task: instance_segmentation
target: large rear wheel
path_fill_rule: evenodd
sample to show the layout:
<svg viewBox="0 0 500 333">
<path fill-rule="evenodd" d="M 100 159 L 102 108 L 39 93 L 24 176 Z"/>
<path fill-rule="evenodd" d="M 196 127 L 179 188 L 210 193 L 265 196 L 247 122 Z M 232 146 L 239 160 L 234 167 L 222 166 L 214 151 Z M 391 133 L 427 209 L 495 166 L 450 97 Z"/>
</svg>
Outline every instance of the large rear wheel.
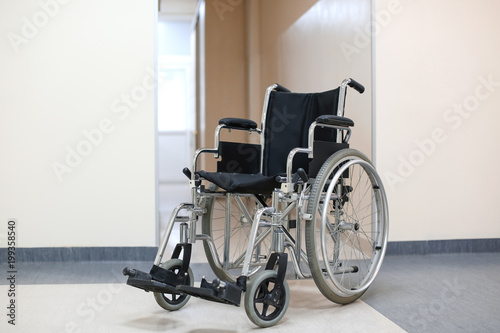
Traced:
<svg viewBox="0 0 500 333">
<path fill-rule="evenodd" d="M 381 180 L 368 158 L 357 150 L 345 149 L 334 154 L 325 162 L 318 174 L 312 187 L 307 209 L 307 213 L 312 216 L 312 220 L 306 222 L 306 245 L 310 268 L 316 284 L 325 297 L 336 303 L 345 304 L 352 302 L 361 296 L 367 289 L 379 271 L 386 249 L 388 233 L 388 212 L 386 196 Z"/>
</svg>

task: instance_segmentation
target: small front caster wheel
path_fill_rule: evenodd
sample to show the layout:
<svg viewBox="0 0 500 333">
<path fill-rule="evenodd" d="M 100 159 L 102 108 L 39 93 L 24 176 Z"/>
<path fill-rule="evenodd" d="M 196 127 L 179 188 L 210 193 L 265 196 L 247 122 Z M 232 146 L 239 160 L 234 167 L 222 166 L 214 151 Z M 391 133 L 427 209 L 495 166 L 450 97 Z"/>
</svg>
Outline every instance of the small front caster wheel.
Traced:
<svg viewBox="0 0 500 333">
<path fill-rule="evenodd" d="M 285 279 L 279 289 L 276 284 L 277 278 L 277 272 L 272 270 L 265 270 L 254 275 L 249 282 L 249 286 L 245 294 L 245 308 L 248 318 L 255 324 L 261 327 L 269 327 L 274 325 L 279 322 L 284 315 L 288 307 L 290 294 L 287 282 Z"/>
<path fill-rule="evenodd" d="M 166 310 L 173 311 L 177 310 L 181 308 L 188 302 L 190 297 L 189 295 L 173 293 L 163 293 L 155 292 L 154 295 L 155 299 L 159 306 Z M 169 270 L 177 274 L 181 268 L 182 264 L 182 260 L 178 259 L 171 259 L 163 263 L 159 266 L 164 269 Z M 188 268 L 189 284 L 192 287 L 194 283 L 194 277 L 191 268 Z"/>
</svg>

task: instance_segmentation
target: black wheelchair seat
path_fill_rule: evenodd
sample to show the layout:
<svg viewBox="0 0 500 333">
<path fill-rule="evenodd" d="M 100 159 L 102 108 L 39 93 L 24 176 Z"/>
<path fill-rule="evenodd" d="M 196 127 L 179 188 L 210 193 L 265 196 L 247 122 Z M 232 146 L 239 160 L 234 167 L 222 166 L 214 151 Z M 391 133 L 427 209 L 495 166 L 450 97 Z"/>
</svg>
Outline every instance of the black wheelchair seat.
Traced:
<svg viewBox="0 0 500 333">
<path fill-rule="evenodd" d="M 259 173 L 255 174 L 234 173 L 220 172 L 212 172 L 200 171 L 196 173 L 202 178 L 207 180 L 230 193 L 266 194 L 270 194 L 275 188 L 279 187 L 279 183 L 276 180 L 276 176 L 266 176 Z"/>
</svg>

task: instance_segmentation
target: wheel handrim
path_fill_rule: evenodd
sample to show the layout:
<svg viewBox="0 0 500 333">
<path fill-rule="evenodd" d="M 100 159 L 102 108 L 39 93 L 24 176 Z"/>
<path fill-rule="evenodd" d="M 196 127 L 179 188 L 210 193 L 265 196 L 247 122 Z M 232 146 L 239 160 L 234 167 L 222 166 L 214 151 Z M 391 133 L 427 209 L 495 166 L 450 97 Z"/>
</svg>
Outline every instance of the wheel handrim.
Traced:
<svg viewBox="0 0 500 333">
<path fill-rule="evenodd" d="M 365 291 L 373 281 L 380 267 L 385 253 L 387 238 L 387 229 L 385 225 L 379 225 L 385 223 L 387 210 L 384 190 L 379 177 L 371 164 L 358 158 L 349 157 L 340 160 L 332 170 L 335 174 L 331 181 L 324 199 L 325 203 L 336 202 L 334 222 L 332 223 L 328 218 L 331 213 L 332 205 L 323 205 L 321 212 L 321 226 L 320 233 L 326 237 L 321 237 L 321 253 L 324 267 L 330 284 L 343 296 L 351 296 Z M 345 184 L 339 189 L 339 182 L 342 178 L 347 169 L 353 179 L 356 173 L 353 169 L 355 165 L 360 166 L 365 175 L 364 183 L 360 183 L 361 173 L 355 184 L 351 184 L 351 192 L 361 192 L 363 197 L 357 198 L 353 197 L 343 203 L 341 209 L 339 203 L 343 201 Z M 361 186 L 373 190 L 358 191 Z M 360 213 L 356 212 L 360 207 L 365 211 Z M 338 189 L 336 194 L 335 189 L 336 185 Z M 335 195 L 339 198 L 335 201 Z M 367 226 L 366 220 L 370 220 Z M 343 216 L 340 220 L 341 212 Z M 372 208 L 370 204 L 374 204 Z"/>
</svg>

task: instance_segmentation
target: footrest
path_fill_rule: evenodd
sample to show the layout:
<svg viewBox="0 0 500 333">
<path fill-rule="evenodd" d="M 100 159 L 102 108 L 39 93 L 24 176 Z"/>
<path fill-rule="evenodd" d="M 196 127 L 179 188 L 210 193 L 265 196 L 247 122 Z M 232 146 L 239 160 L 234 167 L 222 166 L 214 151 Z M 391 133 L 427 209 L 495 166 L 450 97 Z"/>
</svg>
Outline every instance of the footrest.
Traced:
<svg viewBox="0 0 500 333">
<path fill-rule="evenodd" d="M 150 292 L 154 292 L 174 294 L 181 294 L 175 287 L 159 281 L 154 280 L 151 274 L 138 270 L 126 267 L 123 271 L 123 275 L 129 276 L 127 280 L 127 285 L 133 286 L 146 291 Z"/>
<path fill-rule="evenodd" d="M 211 301 L 238 306 L 240 306 L 241 296 L 243 288 L 238 285 L 234 283 L 222 281 L 216 279 L 211 283 L 208 282 L 203 278 L 200 285 L 200 288 L 193 287 L 185 285 L 180 285 L 176 287 L 179 292 Z"/>
</svg>

